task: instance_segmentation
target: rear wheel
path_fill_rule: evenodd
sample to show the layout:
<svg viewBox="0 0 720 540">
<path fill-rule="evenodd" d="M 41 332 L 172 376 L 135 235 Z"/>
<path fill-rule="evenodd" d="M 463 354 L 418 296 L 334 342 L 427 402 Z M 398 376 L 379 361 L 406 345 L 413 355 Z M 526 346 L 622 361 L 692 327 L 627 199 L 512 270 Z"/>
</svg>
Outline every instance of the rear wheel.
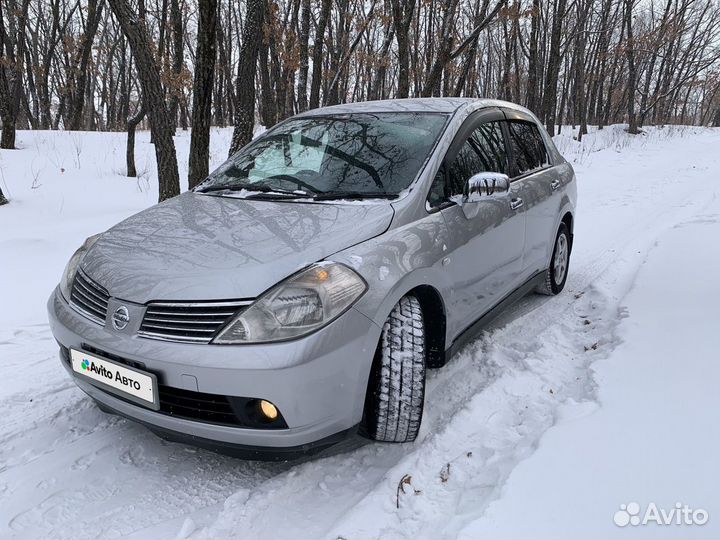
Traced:
<svg viewBox="0 0 720 540">
<path fill-rule="evenodd" d="M 548 295 L 555 295 L 562 291 L 566 283 L 569 267 L 570 243 L 570 235 L 566 223 L 561 223 L 556 236 L 553 252 L 549 268 L 546 270 L 544 282 L 535 289 L 537 293 Z"/>
<path fill-rule="evenodd" d="M 388 442 L 409 442 L 415 439 L 419 430 L 423 411 L 426 368 L 426 345 L 423 316 L 420 303 L 414 296 L 404 296 L 391 312 L 383 327 L 381 337 L 375 355 L 366 398 L 364 425 L 366 433 L 371 439 Z"/>
</svg>

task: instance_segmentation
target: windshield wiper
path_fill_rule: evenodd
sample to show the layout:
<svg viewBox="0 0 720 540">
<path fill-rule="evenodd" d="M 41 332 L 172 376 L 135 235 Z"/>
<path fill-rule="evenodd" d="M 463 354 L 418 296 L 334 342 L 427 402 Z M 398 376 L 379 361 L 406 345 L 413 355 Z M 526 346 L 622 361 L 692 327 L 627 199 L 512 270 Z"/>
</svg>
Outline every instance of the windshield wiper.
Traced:
<svg viewBox="0 0 720 540">
<path fill-rule="evenodd" d="M 246 196 L 245 199 L 254 200 L 283 200 L 306 199 L 311 198 L 311 196 L 305 193 L 299 193 L 271 190 L 272 191 L 252 193 Z"/>
<path fill-rule="evenodd" d="M 261 194 L 275 194 L 287 197 L 287 196 L 298 197 L 309 197 L 308 193 L 298 190 L 292 191 L 279 188 L 273 188 L 269 186 L 260 184 L 234 184 L 232 185 L 213 185 L 200 189 L 194 191 L 197 193 L 207 193 L 223 191 L 237 192 L 245 190 L 249 192 L 257 192 L 249 194 L 247 198 L 257 196 Z"/>
<path fill-rule="evenodd" d="M 255 193 L 250 193 L 244 198 L 251 199 L 275 199 L 279 200 L 307 198 L 317 201 L 330 200 L 355 200 L 378 199 L 394 199 L 399 196 L 393 193 L 379 192 L 342 191 L 338 190 L 311 194 L 301 190 L 296 190 L 292 191 L 279 188 L 275 188 L 262 184 L 235 184 L 231 185 L 212 185 L 195 191 L 198 193 L 207 193 L 225 191 L 236 192 L 244 190 Z"/>
<path fill-rule="evenodd" d="M 241 185 L 211 185 L 206 187 L 194 190 L 195 193 L 206 193 L 220 191 L 239 191 L 243 189 L 248 189 L 245 185 L 239 186 Z"/>
<path fill-rule="evenodd" d="M 393 193 L 379 192 L 331 191 L 329 191 L 319 194 L 311 196 L 313 200 L 353 200 L 376 199 L 394 199 L 398 197 L 398 195 Z"/>
</svg>

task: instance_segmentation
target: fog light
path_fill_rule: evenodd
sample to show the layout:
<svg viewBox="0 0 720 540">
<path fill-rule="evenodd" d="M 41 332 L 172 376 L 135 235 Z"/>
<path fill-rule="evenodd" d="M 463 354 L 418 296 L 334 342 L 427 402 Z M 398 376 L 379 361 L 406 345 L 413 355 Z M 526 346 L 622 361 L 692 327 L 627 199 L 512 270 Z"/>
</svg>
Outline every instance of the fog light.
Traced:
<svg viewBox="0 0 720 540">
<path fill-rule="evenodd" d="M 260 400 L 260 409 L 262 413 L 268 420 L 273 421 L 278 418 L 278 411 L 276 407 L 270 402 L 265 400 Z"/>
</svg>

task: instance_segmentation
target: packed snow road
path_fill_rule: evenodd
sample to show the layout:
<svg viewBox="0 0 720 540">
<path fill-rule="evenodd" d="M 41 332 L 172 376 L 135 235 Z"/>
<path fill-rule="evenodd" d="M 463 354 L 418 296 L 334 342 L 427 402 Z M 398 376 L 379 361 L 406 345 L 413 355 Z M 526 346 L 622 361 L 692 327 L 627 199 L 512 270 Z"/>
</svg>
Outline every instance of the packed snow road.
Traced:
<svg viewBox="0 0 720 540">
<path fill-rule="evenodd" d="M 482 530 L 483 516 L 491 503 L 503 497 L 507 479 L 519 463 L 533 454 L 543 434 L 558 422 L 569 403 L 594 406 L 598 393 L 592 363 L 613 357 L 626 314 L 623 301 L 656 241 L 676 225 L 718 212 L 720 131 L 699 129 L 653 129 L 631 139 L 617 125 L 586 136 L 581 145 L 564 135 L 557 138 L 558 147 L 577 167 L 579 203 L 570 275 L 565 291 L 555 298 L 533 296 L 525 298 L 443 368 L 429 375 L 424 423 L 416 443 L 396 446 L 369 444 L 295 465 L 246 462 L 162 441 L 138 425 L 100 412 L 72 383 L 57 359 L 57 347 L 47 327 L 44 302 L 72 251 L 86 237 L 151 204 L 157 195 L 146 180 L 126 180 L 117 175 L 124 159 L 122 134 L 21 133 L 18 144 L 24 149 L 0 153 L 0 181 L 14 204 L 0 210 L 0 411 L 0 537 L 29 538 L 202 537 L 454 538 Z M 141 142 L 138 161 L 147 178 L 153 169 L 151 146 Z M 214 132 L 214 162 L 221 160 L 229 133 Z M 188 137 L 178 137 L 181 164 L 185 162 Z"/>
</svg>

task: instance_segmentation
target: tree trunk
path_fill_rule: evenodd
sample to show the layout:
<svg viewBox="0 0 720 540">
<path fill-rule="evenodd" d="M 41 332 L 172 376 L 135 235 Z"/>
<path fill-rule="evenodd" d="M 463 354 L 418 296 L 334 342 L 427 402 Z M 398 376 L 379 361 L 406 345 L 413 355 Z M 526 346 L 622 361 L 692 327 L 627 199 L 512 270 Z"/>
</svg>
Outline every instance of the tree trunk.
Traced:
<svg viewBox="0 0 720 540">
<path fill-rule="evenodd" d="M 134 115 L 126 119 L 127 138 L 126 155 L 127 177 L 136 177 L 137 175 L 135 160 L 135 139 L 136 127 L 142 120 L 145 115 L 145 111 L 144 102 L 141 102 L 137 111 Z"/>
<path fill-rule="evenodd" d="M 386 62 L 382 62 L 379 67 L 375 70 L 375 73 L 371 80 L 371 85 L 368 94 L 368 100 L 374 100 L 381 99 L 383 83 L 384 83 L 388 66 Z M 385 38 L 380 53 L 380 58 L 385 59 L 387 58 L 394 36 L 394 28 L 389 25 L 391 24 L 385 24 Z"/>
<path fill-rule="evenodd" d="M 632 22 L 633 0 L 625 0 L 625 21 L 627 32 L 627 37 L 626 54 L 628 62 L 627 108 L 628 120 L 628 132 L 632 134 L 637 134 L 639 133 L 635 111 L 636 78 L 636 71 L 634 49 L 634 44 L 632 26 Z"/>
<path fill-rule="evenodd" d="M 183 92 L 182 84 L 180 77 L 182 72 L 183 62 L 183 23 L 182 16 L 179 4 L 179 0 L 171 0 L 170 13 L 172 30 L 173 48 L 173 58 L 172 67 L 173 79 L 171 85 L 169 102 L 168 106 L 172 130 L 174 134 L 177 125 L 179 102 Z M 201 0 L 199 4 L 199 9 L 204 9 L 203 6 L 206 0 Z"/>
<path fill-rule="evenodd" d="M 0 149 L 15 149 L 16 126 L 22 93 L 22 77 L 25 41 L 25 29 L 29 4 L 29 0 L 23 0 L 21 11 L 17 13 L 7 14 L 7 17 L 18 17 L 17 32 L 15 39 L 17 50 L 13 50 L 12 40 L 4 33 L 5 15 L 0 1 L 0 116 L 3 124 L 2 133 L 0 137 Z"/>
<path fill-rule="evenodd" d="M 409 38 L 408 36 L 415 7 L 415 0 L 407 0 L 402 2 L 399 0 L 392 0 L 391 3 L 395 37 L 398 48 L 398 64 L 397 68 L 398 78 L 398 85 L 397 98 L 407 98 L 409 95 L 409 73 L 410 69 Z"/>
<path fill-rule="evenodd" d="M 88 0 L 88 10 L 87 21 L 80 52 L 80 57 L 75 67 L 76 71 L 73 84 L 73 96 L 69 106 L 68 117 L 69 119 L 67 129 L 72 131 L 83 130 L 83 111 L 85 103 L 88 66 L 93 44 L 100 20 L 103 4 L 103 0 Z"/>
<path fill-rule="evenodd" d="M 230 157 L 252 140 L 255 118 L 255 77 L 257 69 L 257 63 L 258 53 L 262 36 L 262 28 L 265 9 L 265 0 L 248 0 L 246 18 L 243 31 L 243 40 L 239 60 L 236 86 L 237 106 L 235 113 L 235 124 L 229 153 Z"/>
<path fill-rule="evenodd" d="M 452 32 L 454 27 L 454 21 L 458 0 L 450 0 L 446 5 L 442 20 L 437 49 L 437 54 L 435 60 L 427 74 L 422 91 L 422 97 L 431 97 L 440 93 L 440 84 L 443 71 L 450 59 L 452 48 L 454 44 Z"/>
<path fill-rule="evenodd" d="M 551 39 L 545 88 L 543 95 L 543 99 L 542 114 L 545 120 L 546 128 L 548 132 L 551 136 L 555 135 L 555 127 L 557 108 L 557 88 L 558 78 L 561 62 L 560 48 L 562 36 L 562 21 L 566 10 L 567 0 L 557 0 L 554 13 L 551 34 Z"/>
<path fill-rule="evenodd" d="M 134 56 L 145 107 L 148 115 L 156 155 L 159 185 L 159 202 L 180 194 L 178 168 L 170 118 L 164 98 L 160 75 L 153 54 L 153 48 L 145 26 L 145 21 L 137 17 L 126 0 L 108 0 L 113 11 L 127 38 Z"/>
<path fill-rule="evenodd" d="M 324 41 L 324 36 L 327 26 L 332 4 L 331 0 L 322 0 L 322 5 L 313 47 L 312 59 L 313 63 L 311 88 L 309 102 L 309 108 L 312 109 L 318 108 L 320 103 L 320 92 L 322 72 L 323 47 Z"/>
<path fill-rule="evenodd" d="M 0 148 L 5 149 L 15 149 L 16 134 L 16 130 L 15 121 L 7 121 L 3 120 L 3 124 L 1 133 L 0 138 Z"/>
<path fill-rule="evenodd" d="M 193 91 L 192 123 L 190 147 L 188 181 L 191 189 L 209 175 L 209 157 L 211 106 L 216 49 L 217 0 L 202 0 L 199 5 L 199 19 L 197 37 L 196 58 Z"/>
<path fill-rule="evenodd" d="M 275 98 L 275 93 L 271 81 L 268 60 L 268 47 L 264 39 L 261 39 L 258 54 L 258 64 L 260 88 L 260 119 L 262 124 L 268 128 L 272 126 L 276 123 L 277 113 L 277 104 Z"/>
<path fill-rule="evenodd" d="M 534 112 L 536 111 L 537 99 L 538 75 L 538 42 L 540 19 L 540 0 L 533 0 L 531 12 L 531 27 L 528 64 L 528 74 L 526 104 L 527 108 Z"/>
<path fill-rule="evenodd" d="M 502 98 L 507 101 L 512 101 L 510 80 L 511 72 L 511 68 L 512 52 L 510 44 L 510 36 L 508 30 L 509 16 L 502 19 L 503 35 L 505 46 L 505 50 L 503 55 L 501 84 Z"/>
<path fill-rule="evenodd" d="M 577 113 L 577 121 L 579 125 L 578 138 L 578 142 L 582 141 L 582 136 L 588 133 L 587 122 L 587 111 L 585 95 L 585 75 L 586 69 L 585 65 L 586 47 L 586 28 L 588 13 L 591 6 L 591 2 L 584 0 L 578 5 L 578 27 L 575 46 L 575 92 L 574 101 Z"/>
<path fill-rule="evenodd" d="M 299 45 L 300 64 L 298 77 L 297 94 L 298 112 L 304 112 L 307 108 L 308 104 L 307 99 L 307 84 L 309 68 L 309 48 L 310 10 L 310 0 L 302 0 L 302 9 L 300 18 Z"/>
</svg>

